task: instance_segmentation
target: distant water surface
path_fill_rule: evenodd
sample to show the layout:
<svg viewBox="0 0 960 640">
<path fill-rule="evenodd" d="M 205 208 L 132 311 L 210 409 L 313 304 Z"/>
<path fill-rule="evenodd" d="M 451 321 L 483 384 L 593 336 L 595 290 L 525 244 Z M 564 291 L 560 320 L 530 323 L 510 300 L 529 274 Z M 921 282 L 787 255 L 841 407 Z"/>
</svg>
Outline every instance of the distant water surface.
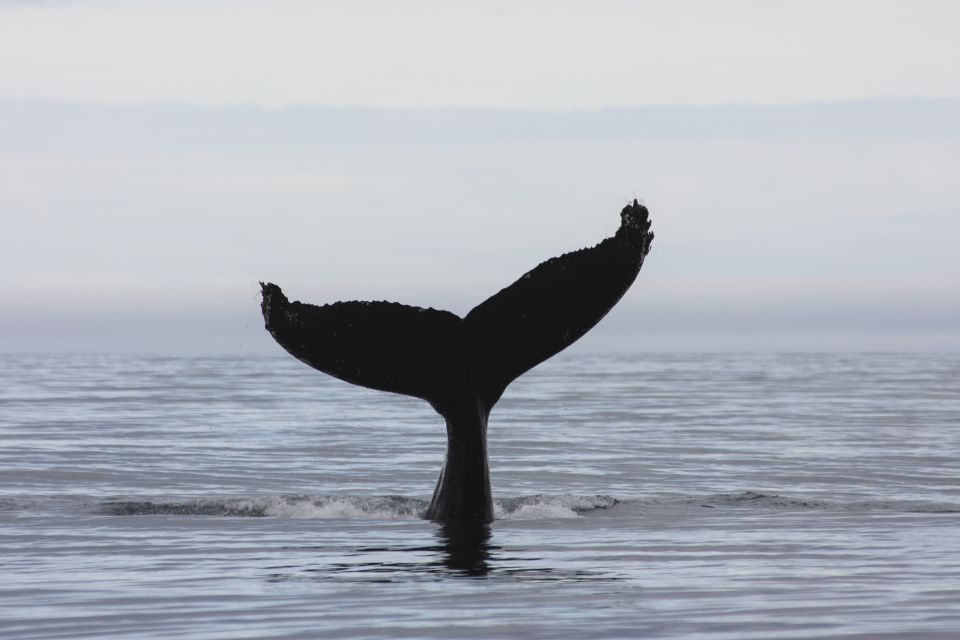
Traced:
<svg viewBox="0 0 960 640">
<path fill-rule="evenodd" d="M 359 389 L 317 373 L 290 358 L 175 358 L 108 356 L 0 356 L 0 638 L 488 638 L 667 638 L 960 637 L 960 355 L 900 354 L 659 355 L 558 357 L 513 383 L 491 417 L 490 452 L 498 521 L 488 528 L 440 526 L 420 520 L 443 460 L 444 423 L 424 402 Z"/>
</svg>

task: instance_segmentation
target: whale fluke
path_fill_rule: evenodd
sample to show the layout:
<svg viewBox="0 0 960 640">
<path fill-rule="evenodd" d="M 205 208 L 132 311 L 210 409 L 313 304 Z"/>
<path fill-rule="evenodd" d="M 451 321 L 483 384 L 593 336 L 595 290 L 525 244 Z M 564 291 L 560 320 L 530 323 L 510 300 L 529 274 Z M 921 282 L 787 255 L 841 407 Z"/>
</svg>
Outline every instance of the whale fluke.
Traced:
<svg viewBox="0 0 960 640">
<path fill-rule="evenodd" d="M 408 306 L 390 302 L 341 302 L 320 306 L 289 301 L 277 285 L 261 283 L 263 316 L 267 330 L 286 351 L 308 365 L 344 381 L 374 389 L 426 399 L 446 420 L 448 439 L 447 456 L 426 517 L 438 521 L 492 521 L 493 511 L 486 446 L 487 419 L 491 410 L 511 381 L 576 341 L 600 321 L 632 285 L 651 246 L 652 236 L 647 208 L 635 201 L 621 211 L 621 224 L 616 234 L 594 246 L 547 260 L 473 309 L 464 319 L 446 311 Z"/>
<path fill-rule="evenodd" d="M 465 366 L 465 359 L 458 345 L 463 343 L 464 326 L 461 319 L 450 312 L 414 307 L 388 302 L 341 302 L 320 306 L 289 301 L 276 284 L 262 284 L 262 309 L 267 329 L 281 346 L 299 360 L 323 372 L 345 381 L 377 390 L 414 396 L 435 403 L 443 397 L 450 381 L 458 377 L 458 369 Z"/>
</svg>

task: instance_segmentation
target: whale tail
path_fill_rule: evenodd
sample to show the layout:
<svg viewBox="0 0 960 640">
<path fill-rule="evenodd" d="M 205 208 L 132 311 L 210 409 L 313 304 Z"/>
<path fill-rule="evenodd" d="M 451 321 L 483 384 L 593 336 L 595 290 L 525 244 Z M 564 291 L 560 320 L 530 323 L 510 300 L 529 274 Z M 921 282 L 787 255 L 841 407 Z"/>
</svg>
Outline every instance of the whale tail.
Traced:
<svg viewBox="0 0 960 640">
<path fill-rule="evenodd" d="M 428 516 L 438 520 L 493 519 L 486 451 L 486 421 L 491 410 L 512 380 L 569 346 L 595 326 L 619 300 L 634 281 L 652 244 L 648 209 L 635 201 L 621 211 L 621 224 L 616 234 L 594 246 L 545 261 L 470 311 L 463 319 L 447 311 L 408 306 L 390 302 L 340 302 L 319 306 L 289 301 L 277 285 L 261 283 L 264 325 L 280 345 L 300 361 L 341 380 L 374 389 L 426 399 L 447 421 L 448 455 Z M 471 465 L 469 460 L 482 458 L 482 465 Z M 482 471 L 463 471 L 474 466 L 483 467 Z M 463 480 L 464 473 L 475 480 Z"/>
<path fill-rule="evenodd" d="M 450 312 L 386 302 L 341 302 L 320 306 L 289 301 L 278 285 L 262 282 L 262 308 L 266 328 L 280 345 L 296 358 L 316 369 L 345 381 L 377 390 L 413 396 L 426 400 L 437 407 L 452 390 L 454 380 L 460 379 L 467 365 L 464 350 L 464 328 L 462 319 Z"/>
</svg>

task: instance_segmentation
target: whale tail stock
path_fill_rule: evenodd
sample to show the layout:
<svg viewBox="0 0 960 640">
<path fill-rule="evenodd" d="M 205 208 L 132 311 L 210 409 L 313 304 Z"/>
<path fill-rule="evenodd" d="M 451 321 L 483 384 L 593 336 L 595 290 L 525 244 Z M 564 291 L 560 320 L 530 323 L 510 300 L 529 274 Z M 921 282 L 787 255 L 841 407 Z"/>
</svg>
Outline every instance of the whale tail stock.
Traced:
<svg viewBox="0 0 960 640">
<path fill-rule="evenodd" d="M 575 342 L 604 317 L 633 283 L 653 240 L 647 208 L 635 200 L 621 211 L 621 224 L 616 234 L 594 246 L 547 260 L 470 311 L 463 319 L 447 311 L 414 307 L 388 302 L 341 302 L 320 306 L 289 301 L 277 285 L 261 283 L 263 297 L 261 306 L 267 330 L 286 351 L 308 365 L 344 381 L 374 389 L 426 399 L 447 421 L 448 453 L 426 517 L 439 521 L 492 521 L 493 512 L 486 447 L 487 420 L 491 410 L 512 380 Z"/>
</svg>

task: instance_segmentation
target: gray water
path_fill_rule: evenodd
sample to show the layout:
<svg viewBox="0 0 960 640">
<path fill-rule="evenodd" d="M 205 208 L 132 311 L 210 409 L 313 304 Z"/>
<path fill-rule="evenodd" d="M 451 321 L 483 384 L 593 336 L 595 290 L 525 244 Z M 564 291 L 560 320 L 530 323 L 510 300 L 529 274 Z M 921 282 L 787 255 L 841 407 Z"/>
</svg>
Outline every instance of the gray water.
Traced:
<svg viewBox="0 0 960 640">
<path fill-rule="evenodd" d="M 442 422 L 424 402 L 359 389 L 316 373 L 290 358 L 147 358 L 116 356 L 3 356 L 0 363 L 0 632 L 3 638 L 383 638 L 631 638 L 960 637 L 960 355 L 808 355 L 659 355 L 620 357 L 559 357 L 513 383 L 491 417 L 490 454 L 498 520 L 489 528 L 441 527 L 420 519 L 441 466 L 445 436 Z"/>
</svg>

